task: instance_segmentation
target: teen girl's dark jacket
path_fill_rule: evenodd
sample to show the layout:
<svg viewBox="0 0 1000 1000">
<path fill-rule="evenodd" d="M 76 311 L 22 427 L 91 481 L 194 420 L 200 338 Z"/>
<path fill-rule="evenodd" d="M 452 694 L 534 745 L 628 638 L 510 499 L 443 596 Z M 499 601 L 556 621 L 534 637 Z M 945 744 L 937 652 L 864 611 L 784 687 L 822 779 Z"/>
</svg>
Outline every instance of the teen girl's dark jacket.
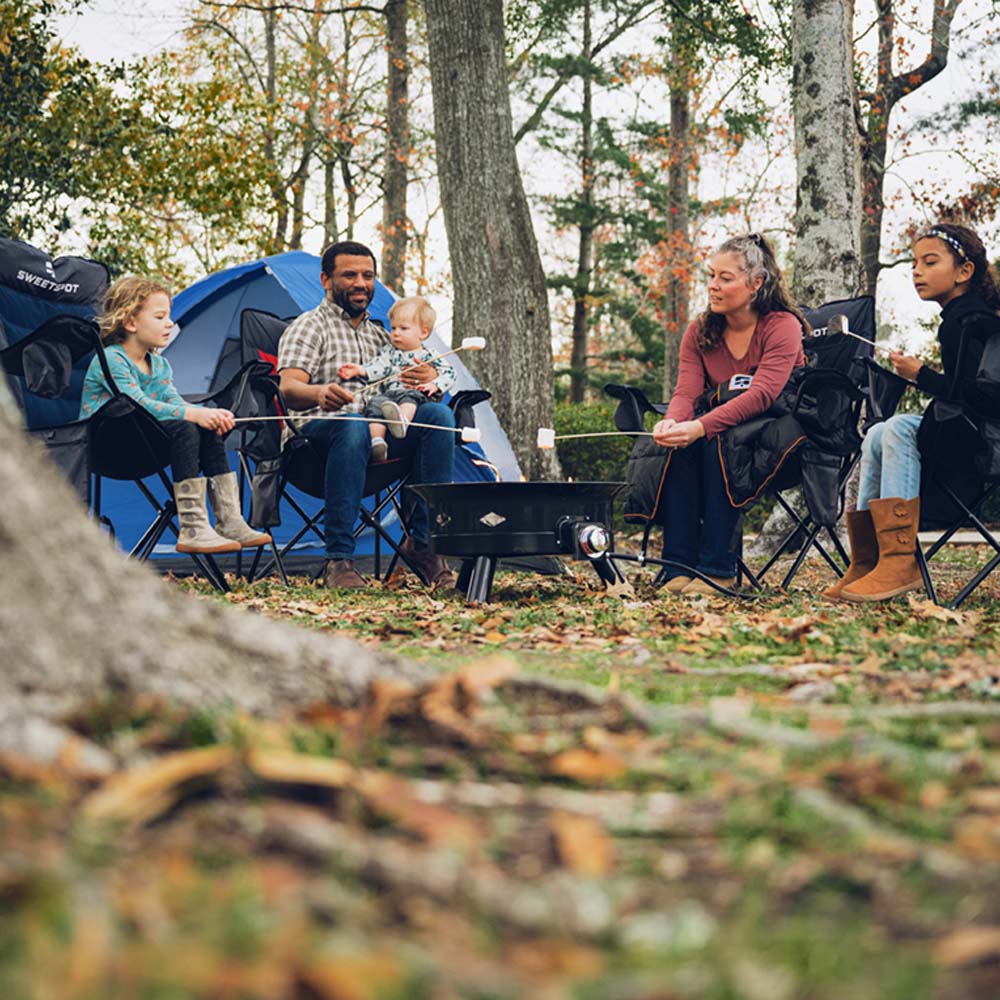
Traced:
<svg viewBox="0 0 1000 1000">
<path fill-rule="evenodd" d="M 933 397 L 922 419 L 918 439 L 921 456 L 921 525 L 927 527 L 944 526 L 954 521 L 959 511 L 939 486 L 946 482 L 967 505 L 976 501 L 984 477 L 989 471 L 989 436 L 1000 420 L 1000 324 L 1000 318 L 978 293 L 969 292 L 943 306 L 938 334 L 943 372 L 924 367 L 919 370 L 916 380 L 917 388 Z"/>
</svg>

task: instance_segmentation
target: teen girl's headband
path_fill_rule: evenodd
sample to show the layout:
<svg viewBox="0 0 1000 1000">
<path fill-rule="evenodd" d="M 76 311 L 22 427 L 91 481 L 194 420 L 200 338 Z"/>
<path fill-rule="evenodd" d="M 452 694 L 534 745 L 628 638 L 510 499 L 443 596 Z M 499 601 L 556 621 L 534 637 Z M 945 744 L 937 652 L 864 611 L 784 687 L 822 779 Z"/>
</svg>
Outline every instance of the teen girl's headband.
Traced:
<svg viewBox="0 0 1000 1000">
<path fill-rule="evenodd" d="M 962 260 L 968 260 L 968 256 L 966 250 L 954 236 L 939 229 L 933 228 L 925 233 L 920 239 L 932 238 L 938 238 L 945 242 L 956 251 Z"/>
</svg>

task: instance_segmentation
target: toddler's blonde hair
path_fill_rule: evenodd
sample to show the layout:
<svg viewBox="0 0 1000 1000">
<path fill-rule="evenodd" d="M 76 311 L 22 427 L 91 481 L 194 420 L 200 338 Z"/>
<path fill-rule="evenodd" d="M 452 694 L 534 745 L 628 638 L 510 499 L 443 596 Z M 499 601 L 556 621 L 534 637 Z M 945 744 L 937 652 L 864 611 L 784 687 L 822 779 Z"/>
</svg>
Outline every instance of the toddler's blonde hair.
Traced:
<svg viewBox="0 0 1000 1000">
<path fill-rule="evenodd" d="M 127 333 L 124 324 L 136 316 L 150 296 L 157 293 L 165 293 L 170 300 L 171 294 L 168 288 L 156 280 L 137 276 L 126 276 L 115 281 L 105 294 L 102 312 L 99 321 L 101 336 L 104 343 L 109 345 L 124 342 Z"/>
<path fill-rule="evenodd" d="M 389 318 L 391 323 L 395 314 L 402 312 L 412 313 L 421 329 L 433 330 L 436 320 L 436 312 L 427 300 L 421 296 L 411 296 L 397 300 L 388 311 Z"/>
</svg>

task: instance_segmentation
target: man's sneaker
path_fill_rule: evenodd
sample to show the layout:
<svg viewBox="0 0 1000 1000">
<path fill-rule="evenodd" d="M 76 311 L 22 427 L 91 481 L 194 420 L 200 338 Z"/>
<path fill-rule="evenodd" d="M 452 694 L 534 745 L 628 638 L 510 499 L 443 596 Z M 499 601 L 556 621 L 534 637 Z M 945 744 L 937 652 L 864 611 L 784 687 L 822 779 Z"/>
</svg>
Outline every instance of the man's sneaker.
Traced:
<svg viewBox="0 0 1000 1000">
<path fill-rule="evenodd" d="M 406 436 L 409 422 L 402 412 L 399 406 L 395 401 L 387 400 L 382 403 L 382 414 L 385 419 L 386 425 L 390 433 L 397 438 L 402 438 Z"/>
<path fill-rule="evenodd" d="M 412 537 L 406 537 L 401 546 L 401 550 L 407 557 L 421 572 L 432 589 L 454 589 L 456 584 L 456 577 L 444 559 L 427 549 L 420 550 L 415 548 Z"/>
<path fill-rule="evenodd" d="M 361 589 L 367 587 L 367 581 L 355 570 L 353 560 L 347 559 L 327 560 L 324 568 L 323 579 L 324 585 L 331 589 Z"/>
<path fill-rule="evenodd" d="M 382 437 L 377 438 L 373 438 L 371 442 L 371 451 L 370 456 L 372 462 L 386 462 L 388 455 L 388 449 L 386 440 Z"/>
</svg>

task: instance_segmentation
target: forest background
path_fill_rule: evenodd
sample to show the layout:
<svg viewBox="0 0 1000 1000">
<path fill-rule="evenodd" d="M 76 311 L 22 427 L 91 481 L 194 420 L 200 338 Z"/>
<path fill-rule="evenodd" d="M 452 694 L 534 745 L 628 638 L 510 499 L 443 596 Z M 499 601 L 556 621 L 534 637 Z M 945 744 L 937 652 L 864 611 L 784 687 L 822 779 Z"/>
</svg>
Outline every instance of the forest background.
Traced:
<svg viewBox="0 0 1000 1000">
<path fill-rule="evenodd" d="M 593 402 L 609 380 L 629 380 L 665 396 L 673 385 L 678 335 L 702 303 L 701 267 L 712 246 L 729 233 L 757 229 L 774 240 L 802 302 L 878 290 L 881 334 L 918 350 L 927 345 L 935 311 L 915 301 L 906 270 L 908 237 L 938 217 L 971 221 L 995 247 L 1000 155 L 989 138 L 997 117 L 998 23 L 991 0 L 883 0 L 834 5 L 849 19 L 847 96 L 856 111 L 857 135 L 820 135 L 830 152 L 843 146 L 861 174 L 863 204 L 852 207 L 860 233 L 861 270 L 830 285 L 816 272 L 829 264 L 795 253 L 800 241 L 822 254 L 822 242 L 804 238 L 794 119 L 793 3 L 672 3 L 665 0 L 513 0 L 504 5 L 503 42 L 515 145 L 552 317 L 525 335 L 527 341 L 551 335 L 556 399 Z M 59 252 L 83 252 L 107 262 L 113 271 L 157 273 L 178 290 L 209 272 L 262 255 L 301 248 L 316 252 L 335 238 L 357 237 L 381 249 L 381 278 L 398 293 L 430 294 L 450 335 L 453 276 L 445 233 L 424 3 L 195 1 L 140 12 L 111 0 L 2 1 L 5 111 L 0 169 L 0 230 Z M 518 427 L 508 426 L 524 466 L 543 474 L 529 449 L 534 427 L 551 425 L 549 402 Z M 480 375 L 500 397 L 538 388 L 510 383 L 484 358 Z M 520 354 L 516 341 L 494 356 Z M 474 305 L 461 330 L 479 319 Z M 485 20 L 472 28 L 486 38 Z"/>
</svg>

